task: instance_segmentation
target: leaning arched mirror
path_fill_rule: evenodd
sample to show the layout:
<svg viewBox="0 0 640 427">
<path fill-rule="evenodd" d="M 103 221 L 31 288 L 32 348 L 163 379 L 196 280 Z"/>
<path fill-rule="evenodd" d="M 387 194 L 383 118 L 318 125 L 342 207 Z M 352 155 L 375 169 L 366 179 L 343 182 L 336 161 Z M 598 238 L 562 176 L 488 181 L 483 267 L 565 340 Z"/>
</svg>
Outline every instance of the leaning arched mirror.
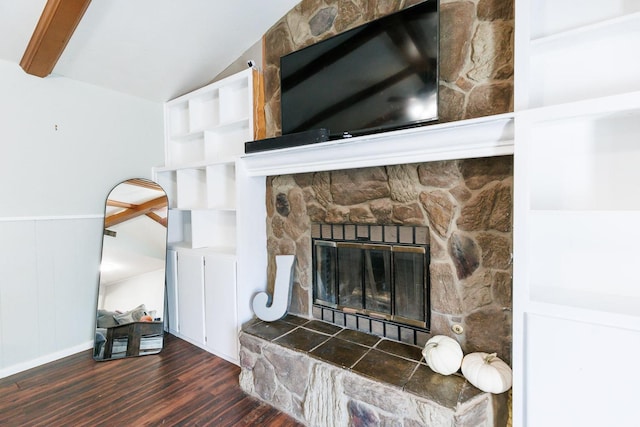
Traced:
<svg viewBox="0 0 640 427">
<path fill-rule="evenodd" d="M 159 185 L 146 179 L 131 179 L 118 184 L 109 194 L 106 201 L 104 229 L 97 309 L 95 342 L 93 356 L 95 360 L 106 360 L 157 353 L 162 349 L 163 343 L 165 308 L 165 271 L 167 228 L 167 196 Z"/>
</svg>

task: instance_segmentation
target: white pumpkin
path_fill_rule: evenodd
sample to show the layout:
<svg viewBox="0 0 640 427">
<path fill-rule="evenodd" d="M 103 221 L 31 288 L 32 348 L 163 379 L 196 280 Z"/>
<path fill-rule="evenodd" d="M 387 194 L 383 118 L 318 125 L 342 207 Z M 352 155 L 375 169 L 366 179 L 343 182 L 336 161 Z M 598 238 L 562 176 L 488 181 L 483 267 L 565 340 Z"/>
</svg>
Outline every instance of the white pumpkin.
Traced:
<svg viewBox="0 0 640 427">
<path fill-rule="evenodd" d="M 443 375 L 449 375 L 455 373 L 460 368 L 463 357 L 463 353 L 459 344 L 455 339 L 442 335 L 436 335 L 428 340 L 422 352 L 426 362 L 432 370 Z"/>
<path fill-rule="evenodd" d="M 482 352 L 475 353 L 471 353 L 465 356 L 462 362 L 462 372 L 465 378 L 473 385 L 483 391 L 497 394 L 502 393 L 510 389 L 512 385 L 512 369 L 494 353 L 490 354 Z"/>
</svg>

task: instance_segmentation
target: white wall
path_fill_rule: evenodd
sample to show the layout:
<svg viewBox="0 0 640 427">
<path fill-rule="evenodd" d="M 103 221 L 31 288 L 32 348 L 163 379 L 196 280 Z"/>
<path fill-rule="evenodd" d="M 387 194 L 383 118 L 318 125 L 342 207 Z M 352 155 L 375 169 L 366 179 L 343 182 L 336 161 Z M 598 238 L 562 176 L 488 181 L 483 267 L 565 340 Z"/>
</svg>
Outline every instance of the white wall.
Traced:
<svg viewBox="0 0 640 427">
<path fill-rule="evenodd" d="M 148 313 L 154 312 L 154 318 L 160 318 L 164 320 L 165 288 L 165 268 L 145 273 L 116 282 L 104 286 L 104 295 L 100 295 L 100 299 L 98 307 L 111 311 L 129 311 L 144 303 Z"/>
<path fill-rule="evenodd" d="M 0 377 L 91 347 L 95 314 L 105 196 L 118 182 L 133 177 L 151 177 L 151 166 L 163 164 L 163 142 L 162 105 L 53 75 L 43 79 L 27 75 L 15 64 L 0 60 L 0 174 L 0 362 Z"/>
</svg>

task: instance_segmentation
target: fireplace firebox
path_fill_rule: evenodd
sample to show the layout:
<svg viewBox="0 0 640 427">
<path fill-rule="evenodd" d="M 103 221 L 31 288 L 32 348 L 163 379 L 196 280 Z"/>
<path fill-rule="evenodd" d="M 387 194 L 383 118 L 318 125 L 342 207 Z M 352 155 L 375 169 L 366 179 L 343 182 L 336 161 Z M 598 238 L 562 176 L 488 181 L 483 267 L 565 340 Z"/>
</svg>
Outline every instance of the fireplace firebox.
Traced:
<svg viewBox="0 0 640 427">
<path fill-rule="evenodd" d="M 313 264 L 313 297 L 314 311 L 322 320 L 387 337 L 393 339 L 411 342 L 415 340 L 415 331 L 429 332 L 429 238 L 428 227 L 390 225 L 312 224 Z"/>
</svg>

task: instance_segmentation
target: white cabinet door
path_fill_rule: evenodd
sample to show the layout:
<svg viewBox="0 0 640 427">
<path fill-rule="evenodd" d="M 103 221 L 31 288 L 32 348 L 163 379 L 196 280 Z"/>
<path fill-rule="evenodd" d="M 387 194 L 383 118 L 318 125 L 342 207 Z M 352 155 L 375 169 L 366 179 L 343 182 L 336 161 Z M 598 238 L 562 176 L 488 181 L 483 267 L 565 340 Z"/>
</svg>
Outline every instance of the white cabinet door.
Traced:
<svg viewBox="0 0 640 427">
<path fill-rule="evenodd" d="M 636 386 L 640 380 L 640 373 L 634 368 L 640 348 L 640 331 L 596 324 L 584 321 L 576 321 L 536 314 L 527 314 L 525 344 L 527 348 L 525 368 L 526 426 L 579 426 L 583 427 L 610 426 L 637 426 L 640 415 L 640 408 L 637 403 Z"/>
<path fill-rule="evenodd" d="M 186 339 L 198 345 L 204 345 L 205 341 L 204 316 L 204 270 L 203 255 L 192 253 L 185 251 L 179 251 L 177 260 L 178 328 L 179 334 Z"/>
<path fill-rule="evenodd" d="M 166 300 L 165 323 L 167 328 L 171 333 L 176 334 L 178 333 L 178 314 L 177 273 L 177 251 L 173 250 L 168 250 L 166 260 Z"/>
<path fill-rule="evenodd" d="M 238 364 L 238 332 L 236 294 L 236 258 L 232 256 L 221 254 L 206 254 L 205 259 L 205 308 L 206 330 L 206 347 L 213 353 L 233 363 Z"/>
</svg>

